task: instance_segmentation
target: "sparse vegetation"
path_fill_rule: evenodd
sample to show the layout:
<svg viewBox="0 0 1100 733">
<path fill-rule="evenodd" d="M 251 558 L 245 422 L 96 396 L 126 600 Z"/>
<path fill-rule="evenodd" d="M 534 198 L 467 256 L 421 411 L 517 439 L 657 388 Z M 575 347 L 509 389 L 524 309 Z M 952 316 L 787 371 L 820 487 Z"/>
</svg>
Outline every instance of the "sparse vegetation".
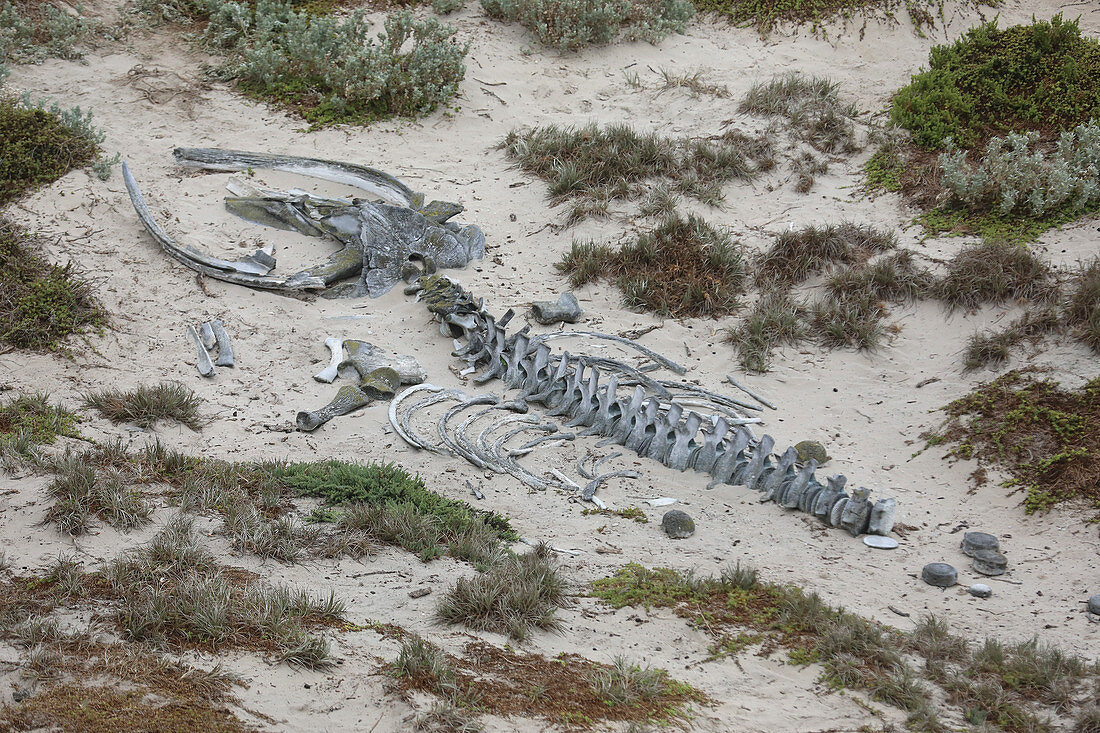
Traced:
<svg viewBox="0 0 1100 733">
<path fill-rule="evenodd" d="M 5 60 L 21 63 L 39 63 L 47 58 L 80 59 L 83 55 L 79 47 L 88 42 L 99 28 L 99 23 L 78 13 L 70 13 L 41 0 L 20 0 L 16 3 L 6 1 L 0 9 L 0 67 Z"/>
<path fill-rule="evenodd" d="M 597 2 L 585 0 L 481 0 L 482 7 L 490 18 L 519 23 L 536 36 L 541 43 L 566 51 L 572 51 L 590 45 L 610 43 L 615 40 L 643 40 L 656 44 L 672 33 L 681 33 L 694 12 L 693 5 L 685 0 L 659 0 L 652 2 L 641 0 L 614 0 L 610 2 Z"/>
<path fill-rule="evenodd" d="M 1011 350 L 1025 341 L 1037 341 L 1046 335 L 1060 330 L 1062 326 L 1055 312 L 1048 310 L 1028 310 L 1002 330 L 975 333 L 970 339 L 964 352 L 964 368 L 969 371 L 985 367 L 996 367 L 1008 360 Z"/>
<path fill-rule="evenodd" d="M 700 12 L 711 12 L 727 18 L 736 25 L 756 28 L 761 34 L 766 35 L 780 25 L 789 24 L 798 26 L 809 25 L 814 32 L 822 32 L 825 23 L 838 19 L 847 20 L 855 16 L 895 19 L 899 11 L 904 11 L 906 16 L 913 24 L 917 32 L 923 35 L 923 28 L 934 28 L 937 16 L 942 19 L 943 5 L 938 0 L 692 0 Z"/>
<path fill-rule="evenodd" d="M 94 409 L 116 424 L 129 422 L 142 428 L 149 428 L 159 420 L 174 420 L 194 430 L 201 429 L 203 422 L 199 410 L 202 401 L 189 388 L 177 383 L 163 383 L 153 386 L 142 386 L 129 390 L 107 389 L 91 392 L 85 395 L 83 401 L 86 408 Z"/>
<path fill-rule="evenodd" d="M 1080 341 L 1088 346 L 1096 353 L 1100 353 L 1100 258 L 1095 258 L 1088 263 L 1082 265 L 1070 284 L 1064 307 L 1064 317 L 1066 322 Z"/>
<path fill-rule="evenodd" d="M 548 546 L 540 545 L 524 555 L 510 555 L 491 566 L 486 572 L 471 578 L 459 578 L 441 599 L 436 610 L 437 617 L 445 623 L 460 624 L 479 630 L 489 630 L 507 634 L 520 641 L 527 638 L 532 628 L 551 630 L 558 628 L 559 624 L 553 613 L 565 603 L 566 585 L 557 568 Z"/>
<path fill-rule="evenodd" d="M 52 468 L 56 475 L 45 491 L 54 502 L 47 512 L 45 521 L 56 524 L 60 532 L 71 535 L 80 535 L 88 530 L 93 517 L 97 517 L 119 530 L 128 531 L 149 521 L 151 510 L 138 489 L 131 487 L 117 469 L 109 469 L 99 472 L 76 457 L 67 456 L 52 463 Z"/>
<path fill-rule="evenodd" d="M 963 712 L 981 713 L 1008 731 L 1052 731 L 1043 713 L 1063 712 L 1081 699 L 1073 696 L 1087 679 L 1096 680 L 1100 672 L 1079 658 L 1034 640 L 1008 646 L 988 638 L 983 646 L 972 649 L 964 639 L 951 634 L 943 620 L 926 616 L 912 632 L 901 632 L 826 604 L 820 597 L 796 587 L 762 582 L 744 567 L 731 568 L 717 577 L 702 577 L 665 568 L 650 569 L 631 563 L 610 577 L 596 580 L 590 593 L 612 607 L 635 606 L 667 607 L 716 639 L 711 650 L 743 649 L 741 628 L 757 632 L 750 643 L 760 644 L 764 655 L 781 648 L 799 664 L 821 663 L 821 680 L 833 686 L 860 688 L 877 700 L 909 712 L 908 725 L 918 730 L 939 731 L 948 730 L 938 717 L 945 704 L 932 696 L 935 685 L 947 691 L 948 702 Z M 997 701 L 974 694 L 977 687 L 1001 689 L 1003 693 Z M 916 655 L 924 664 L 916 666 L 911 655 Z"/>
<path fill-rule="evenodd" d="M 857 149 L 853 120 L 857 113 L 851 105 L 845 105 L 839 100 L 837 83 L 821 77 L 807 77 L 797 72 L 790 72 L 752 86 L 739 105 L 739 112 L 761 116 L 784 118 L 795 138 L 822 152 L 853 152 Z"/>
<path fill-rule="evenodd" d="M 804 308 L 792 298 L 788 291 L 780 290 L 766 293 L 761 296 L 748 316 L 741 324 L 727 331 L 727 340 L 733 343 L 739 354 L 739 363 L 744 370 L 755 372 L 763 372 L 767 370 L 772 350 L 779 346 L 796 344 L 807 335 L 808 331 L 804 318 Z"/>
<path fill-rule="evenodd" d="M 90 285 L 78 277 L 71 263 L 63 266 L 51 264 L 38 253 L 42 242 L 19 230 L 5 219 L 0 218 L 0 344 L 22 349 L 41 351 L 55 351 L 64 348 L 64 342 L 71 337 L 102 329 L 108 323 L 106 314 L 93 295 Z"/>
<path fill-rule="evenodd" d="M 51 404 L 49 395 L 44 392 L 27 395 L 19 395 L 9 400 L 0 402 L 0 443 L 7 443 L 23 437 L 30 443 L 39 444 L 53 444 L 58 437 L 80 438 L 77 426 L 78 417 L 59 404 Z"/>
<path fill-rule="evenodd" d="M 864 262 L 872 256 L 896 248 L 897 240 L 893 233 L 881 231 L 867 225 L 861 225 L 849 222 L 819 227 L 811 225 L 802 229 L 782 232 L 776 236 L 775 241 L 755 262 L 757 282 L 762 287 L 777 285 L 788 286 L 803 282 L 812 274 L 818 273 L 830 265 Z"/>
<path fill-rule="evenodd" d="M 1056 292 L 1051 266 L 1023 246 L 986 242 L 963 247 L 949 262 L 946 274 L 935 286 L 935 295 L 951 308 L 973 308 L 985 303 L 999 303 L 1009 300 L 1037 300 L 1052 298 Z"/>
<path fill-rule="evenodd" d="M 736 310 L 746 276 L 746 264 L 740 247 L 732 242 L 728 234 L 717 229 L 699 217 L 691 216 L 685 219 L 677 215 L 663 221 L 652 232 L 641 234 L 637 240 L 616 250 L 593 242 L 574 242 L 572 248 L 557 265 L 558 270 L 570 274 L 570 284 L 576 287 L 601 277 L 612 280 L 622 293 L 624 306 L 633 309 L 650 311 L 666 316 L 715 316 L 727 314 Z"/>
<path fill-rule="evenodd" d="M 405 639 L 399 658 L 390 668 L 405 689 L 427 690 L 443 699 L 422 716 L 424 731 L 477 731 L 479 722 L 471 717 L 474 711 L 506 717 L 536 718 L 571 729 L 586 728 L 617 721 L 632 723 L 631 731 L 648 722 L 659 726 L 682 723 L 690 718 L 689 704 L 710 702 L 702 693 L 659 669 L 643 668 L 624 663 L 601 664 L 574 654 L 562 653 L 550 659 L 539 654 L 521 654 L 508 647 L 500 648 L 478 640 L 467 644 L 461 656 L 447 654 L 425 641 Z"/>
<path fill-rule="evenodd" d="M 960 458 L 976 458 L 980 464 L 1001 466 L 1011 477 L 1005 484 L 1025 491 L 1024 506 L 1029 513 L 1048 509 L 1061 502 L 1080 501 L 1100 509 L 1100 491 L 1095 480 L 1100 468 L 1100 380 L 1092 380 L 1076 391 L 1064 390 L 1057 382 L 1037 379 L 1029 373 L 1013 370 L 946 406 L 948 423 L 936 434 L 957 444 L 950 454 Z"/>
</svg>

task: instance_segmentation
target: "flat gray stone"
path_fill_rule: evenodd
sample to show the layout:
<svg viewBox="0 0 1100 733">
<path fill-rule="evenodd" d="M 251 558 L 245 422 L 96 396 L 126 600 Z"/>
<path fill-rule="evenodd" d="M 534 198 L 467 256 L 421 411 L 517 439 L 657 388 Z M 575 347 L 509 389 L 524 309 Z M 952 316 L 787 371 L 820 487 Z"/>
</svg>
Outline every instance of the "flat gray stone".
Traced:
<svg viewBox="0 0 1100 733">
<path fill-rule="evenodd" d="M 893 538 L 875 534 L 864 536 L 863 540 L 864 544 L 870 547 L 878 549 L 896 549 L 899 545 L 897 540 Z"/>
<path fill-rule="evenodd" d="M 968 589 L 969 594 L 978 598 L 989 598 L 992 594 L 992 590 L 990 586 L 983 584 L 973 584 Z"/>
<path fill-rule="evenodd" d="M 1007 560 L 1004 555 L 994 551 L 988 550 L 976 550 L 972 556 L 972 568 L 977 572 L 989 576 L 995 576 L 1003 574 L 1006 570 L 1007 566 Z"/>
<path fill-rule="evenodd" d="M 662 527 L 668 536 L 673 539 L 682 539 L 687 538 L 693 535 L 695 530 L 694 522 L 688 514 L 680 510 L 670 510 L 663 515 L 662 520 Z"/>
<path fill-rule="evenodd" d="M 957 572 L 955 568 L 949 564 L 940 562 L 926 564 L 922 570 L 921 576 L 923 581 L 932 586 L 945 588 L 955 585 L 957 581 Z"/>
<path fill-rule="evenodd" d="M 999 551 L 999 541 L 997 537 L 988 533 L 975 531 L 964 533 L 961 548 L 964 554 L 971 557 L 978 551 L 991 551 L 995 552 Z"/>
</svg>

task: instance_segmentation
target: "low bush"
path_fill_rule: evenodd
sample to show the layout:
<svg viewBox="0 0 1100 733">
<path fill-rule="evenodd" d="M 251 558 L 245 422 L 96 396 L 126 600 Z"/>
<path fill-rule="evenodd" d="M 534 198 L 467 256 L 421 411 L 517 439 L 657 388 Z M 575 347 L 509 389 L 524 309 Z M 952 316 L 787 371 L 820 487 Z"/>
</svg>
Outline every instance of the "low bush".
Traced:
<svg viewBox="0 0 1100 733">
<path fill-rule="evenodd" d="M 940 149 L 950 137 L 959 147 L 981 146 L 993 136 L 1033 130 L 1055 135 L 1100 116 L 1100 77 L 1091 71 L 1100 65 L 1100 42 L 1081 33 L 1078 21 L 1065 21 L 1059 13 L 1050 20 L 998 29 L 996 19 L 972 29 L 950 46 L 935 46 L 931 51 L 927 70 L 913 76 L 911 83 L 894 94 L 890 111 L 892 122 L 912 132 L 914 142 L 927 149 Z"/>
<path fill-rule="evenodd" d="M 950 141 L 938 160 L 943 172 L 942 184 L 952 198 L 952 202 L 976 213 L 994 212 L 1001 216 L 1014 215 L 1039 218 L 1061 211 L 1078 212 L 1100 200 L 1100 125 L 1093 121 L 1062 133 L 1054 150 L 1047 154 L 1036 148 L 1039 132 L 1011 133 L 1005 137 L 992 138 L 976 165 L 969 163 L 970 151 L 956 149 Z"/>
<path fill-rule="evenodd" d="M 606 44 L 620 38 L 627 40 L 643 40 L 656 44 L 672 33 L 682 33 L 687 22 L 694 13 L 693 5 L 685 0 L 481 0 L 482 7 L 491 18 L 520 23 L 537 37 L 543 44 L 567 51 L 595 44 Z"/>
</svg>

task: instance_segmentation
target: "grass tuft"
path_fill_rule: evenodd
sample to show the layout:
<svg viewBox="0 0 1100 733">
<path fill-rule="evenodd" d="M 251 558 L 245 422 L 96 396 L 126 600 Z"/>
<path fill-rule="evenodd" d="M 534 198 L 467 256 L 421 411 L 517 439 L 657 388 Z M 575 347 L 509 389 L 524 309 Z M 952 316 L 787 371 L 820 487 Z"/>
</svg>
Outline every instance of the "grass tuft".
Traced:
<svg viewBox="0 0 1100 733">
<path fill-rule="evenodd" d="M 1080 341 L 1089 347 L 1096 353 L 1100 353 L 1100 258 L 1095 258 L 1088 263 L 1083 265 L 1073 279 L 1064 307 L 1064 317 Z"/>
<path fill-rule="evenodd" d="M 676 215 L 663 221 L 653 230 L 617 250 L 591 242 L 574 242 L 572 249 L 556 266 L 559 271 L 569 273 L 571 284 L 575 287 L 599 277 L 611 278 L 622 293 L 624 306 L 672 317 L 725 315 L 736 310 L 746 276 L 746 264 L 740 247 L 724 232 L 693 215 L 685 219 Z"/>
<path fill-rule="evenodd" d="M 189 388 L 177 383 L 162 383 L 151 387 L 143 385 L 131 390 L 105 389 L 83 395 L 84 407 L 96 410 L 116 424 L 129 422 L 143 428 L 149 428 L 159 420 L 174 420 L 196 431 L 202 428 L 203 422 L 199 410 L 202 401 Z"/>
<path fill-rule="evenodd" d="M 555 610 L 564 604 L 566 596 L 566 584 L 552 558 L 549 547 L 542 545 L 521 556 L 509 556 L 491 567 L 487 572 L 471 578 L 459 578 L 441 599 L 436 610 L 437 617 L 447 624 L 462 624 L 478 630 L 488 630 L 506 634 L 521 641 L 527 638 L 532 628 L 550 630 L 559 628 L 559 622 L 554 615 Z"/>
<path fill-rule="evenodd" d="M 727 340 L 734 344 L 739 356 L 739 363 L 744 370 L 763 373 L 767 370 L 773 348 L 784 345 L 794 345 L 807 336 L 808 330 L 804 307 L 796 302 L 788 291 L 774 291 L 762 295 L 746 319 L 738 326 L 727 331 Z"/>
<path fill-rule="evenodd" d="M 896 248 L 897 240 L 893 233 L 881 231 L 867 225 L 844 222 L 837 225 L 809 226 L 797 231 L 786 231 L 777 235 L 774 242 L 756 261 L 757 282 L 762 287 L 778 285 L 793 285 L 805 281 L 811 274 L 816 273 L 833 264 L 852 264 L 865 261 L 872 256 Z"/>
<path fill-rule="evenodd" d="M 621 0 L 617 2 L 600 4 L 584 0 L 481 0 L 481 5 L 491 18 L 519 23 L 536 35 L 541 43 L 566 51 L 572 51 L 589 45 L 610 43 L 620 38 L 624 40 L 643 40 L 656 44 L 672 33 L 682 33 L 694 12 L 693 6 L 685 0 L 661 0 L 657 3 L 643 0 Z"/>
<path fill-rule="evenodd" d="M 1050 265 L 1022 246 L 986 242 L 964 246 L 949 262 L 946 273 L 934 288 L 934 294 L 951 308 L 973 308 L 986 303 L 1001 303 L 1007 300 L 1035 300 L 1048 299 L 1054 295 L 1053 272 Z"/>
</svg>

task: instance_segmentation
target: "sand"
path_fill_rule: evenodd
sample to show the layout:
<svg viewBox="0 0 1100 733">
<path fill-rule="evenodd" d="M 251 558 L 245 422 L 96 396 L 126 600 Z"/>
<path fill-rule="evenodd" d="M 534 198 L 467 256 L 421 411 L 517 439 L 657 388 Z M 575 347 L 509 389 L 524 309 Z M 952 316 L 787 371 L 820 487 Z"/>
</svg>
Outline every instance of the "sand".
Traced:
<svg viewBox="0 0 1100 733">
<path fill-rule="evenodd" d="M 614 509 L 640 505 L 639 496 L 671 496 L 694 517 L 698 530 L 689 540 L 669 541 L 658 528 L 663 509 L 647 508 L 648 525 L 591 514 L 554 492 L 532 493 L 509 476 L 488 475 L 459 459 L 413 451 L 389 430 L 385 406 L 371 406 L 308 434 L 280 431 L 298 411 L 326 404 L 336 388 L 311 379 L 327 362 L 324 337 L 359 338 L 418 358 L 436 385 L 484 391 L 455 375 L 449 345 L 422 307 L 396 289 L 378 300 L 295 299 L 198 278 L 163 253 L 139 225 L 117 171 L 106 184 L 77 171 L 7 209 L 10 217 L 47 237 L 51 258 L 73 262 L 92 279 L 115 325 L 70 358 L 14 352 L 0 353 L 0 382 L 10 390 L 45 390 L 75 408 L 83 391 L 176 380 L 202 396 L 210 423 L 201 433 L 167 424 L 148 431 L 125 429 L 90 415 L 80 429 L 96 440 L 120 434 L 138 445 L 158 439 L 179 450 L 230 460 L 264 459 L 393 461 L 425 478 L 429 488 L 507 515 L 523 537 L 578 552 L 560 559 L 576 588 L 631 561 L 710 573 L 738 560 L 756 565 L 767 580 L 800 584 L 835 604 L 906 630 L 927 612 L 943 615 L 960 635 L 1022 639 L 1037 635 L 1091 658 L 1100 654 L 1100 627 L 1086 623 L 1082 601 L 1097 591 L 1098 529 L 1071 506 L 1032 517 L 995 481 L 972 491 L 973 463 L 944 461 L 945 447 L 924 450 L 920 434 L 943 420 L 939 408 L 995 374 L 960 372 L 960 352 L 973 330 L 1012 318 L 1012 306 L 949 315 L 935 302 L 893 309 L 899 332 L 877 353 L 781 349 L 767 375 L 743 376 L 723 332 L 735 319 L 664 320 L 623 310 L 613 287 L 602 283 L 578 289 L 587 327 L 610 333 L 661 323 L 639 341 L 689 366 L 688 377 L 716 390 L 729 372 L 776 403 L 762 427 L 783 446 L 806 439 L 823 441 L 834 459 L 823 469 L 899 501 L 899 520 L 912 527 L 895 551 L 881 552 L 730 485 L 708 490 L 704 475 L 676 473 L 646 459 L 618 458 L 609 466 L 639 470 L 640 479 L 610 481 L 599 494 Z M 208 60 L 172 35 L 138 32 L 75 63 L 54 60 L 15 68 L 7 86 L 93 110 L 109 150 L 123 153 L 155 214 L 179 240 L 231 258 L 270 242 L 283 273 L 324 258 L 325 244 L 237 221 L 221 208 L 227 174 L 192 175 L 172 163 L 174 146 L 228 147 L 354 161 L 389 171 L 417 190 L 467 207 L 460 219 L 482 226 L 489 241 L 485 259 L 453 275 L 497 312 L 556 297 L 568 284 L 552 267 L 575 237 L 619 239 L 632 230 L 619 218 L 556 231 L 561 212 L 548 208 L 545 184 L 514 169 L 496 144 L 516 126 L 623 121 L 665 134 L 712 135 L 736 115 L 735 101 L 754 82 L 788 70 L 829 75 L 862 110 L 877 110 L 926 61 L 929 48 L 980 21 L 978 13 L 948 8 L 947 25 L 922 38 L 904 21 L 830 26 L 828 39 L 786 31 L 768 37 L 701 18 L 660 45 L 621 44 L 564 56 L 541 48 L 519 27 L 490 22 L 472 2 L 453 20 L 473 45 L 457 106 L 422 119 L 310 132 L 301 121 L 236 95 L 225 83 L 203 81 L 200 65 Z M 665 610 L 609 609 L 580 596 L 561 613 L 562 633 L 539 633 L 523 648 L 548 655 L 571 651 L 605 663 L 620 655 L 668 669 L 718 702 L 693 721 L 699 730 L 776 731 L 852 730 L 881 722 L 852 694 L 825 694 L 816 671 L 750 655 L 703 664 L 708 638 Z M 366 631 L 333 635 L 341 665 L 326 673 L 296 671 L 243 654 L 226 662 L 250 681 L 241 703 L 278 722 L 255 721 L 272 730 L 407 730 L 414 707 L 387 690 L 378 662 L 396 657 L 397 644 Z M 870 152 L 834 161 L 807 196 L 796 193 L 786 171 L 727 188 L 721 209 L 697 209 L 755 251 L 782 229 L 849 219 L 895 230 L 904 245 L 933 260 L 951 256 L 967 239 L 923 239 L 898 196 L 862 197 L 859 168 Z M 347 600 L 349 620 L 394 622 L 455 650 L 471 637 L 465 630 L 432 622 L 437 595 L 472 568 L 447 558 L 425 564 L 392 547 L 367 560 L 283 565 L 235 555 L 229 561 L 277 581 L 335 593 Z M 0 475 L 0 539 L 16 571 L 38 569 L 66 551 L 93 565 L 153 536 L 157 525 L 125 535 L 106 528 L 73 540 L 39 524 L 45 505 L 42 477 Z M 962 529 L 998 533 L 1011 570 L 987 601 L 925 585 L 916 578 L 926 562 L 951 561 L 965 584 L 979 581 L 958 550 Z M 220 317 L 234 340 L 238 366 L 205 380 L 195 372 L 187 325 Z M 1079 345 L 1051 345 L 1012 363 L 1046 365 L 1070 388 L 1100 373 L 1095 358 Z M 1035 249 L 1062 265 L 1096 253 L 1096 221 L 1086 221 L 1044 235 Z M 733 100 L 659 89 L 661 68 L 679 73 L 705 69 L 710 81 L 728 86 Z M 595 441 L 537 453 L 529 465 L 570 471 Z M 999 11 L 1002 25 L 1052 15 L 1063 4 L 1010 2 Z M 260 183 L 342 193 L 320 182 L 256 173 Z M 542 730 L 544 721 L 488 719 L 489 730 Z M 1085 12 L 1080 23 L 1089 34 L 1100 32 L 1100 15 Z M 212 545 L 232 554 L 209 521 Z M 424 585 L 435 593 L 413 600 L 407 591 Z M 136 68 L 161 74 L 135 84 Z M 469 496 L 467 480 L 485 492 L 483 501 Z M 627 72 L 637 72 L 644 89 L 628 84 Z"/>
</svg>

